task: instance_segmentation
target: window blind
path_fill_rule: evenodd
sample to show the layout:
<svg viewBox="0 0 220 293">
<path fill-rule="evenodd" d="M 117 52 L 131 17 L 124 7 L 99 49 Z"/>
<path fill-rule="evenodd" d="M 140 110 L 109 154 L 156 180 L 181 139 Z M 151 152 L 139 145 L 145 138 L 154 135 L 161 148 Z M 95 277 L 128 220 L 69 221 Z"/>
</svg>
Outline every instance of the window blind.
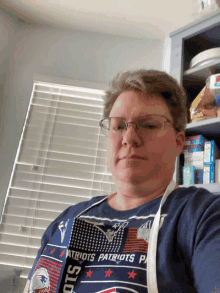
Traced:
<svg viewBox="0 0 220 293">
<path fill-rule="evenodd" d="M 26 279 L 32 266 L 40 245 L 41 238 L 47 226 L 65 209 L 70 206 L 89 199 L 95 196 L 108 194 L 115 191 L 115 189 L 106 158 L 106 138 L 101 132 L 98 121 L 102 118 L 103 104 L 102 96 L 105 93 L 101 90 L 39 82 L 35 81 L 30 101 L 10 180 L 0 227 L 0 266 L 8 266 L 23 267 L 22 277 Z"/>
</svg>

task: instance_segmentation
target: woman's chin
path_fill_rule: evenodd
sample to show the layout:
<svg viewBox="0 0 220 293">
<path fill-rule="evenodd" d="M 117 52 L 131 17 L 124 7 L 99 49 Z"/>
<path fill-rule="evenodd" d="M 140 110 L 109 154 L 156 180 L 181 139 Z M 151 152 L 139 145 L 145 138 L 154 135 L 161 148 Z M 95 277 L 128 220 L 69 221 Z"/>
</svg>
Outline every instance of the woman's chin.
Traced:
<svg viewBox="0 0 220 293">
<path fill-rule="evenodd" d="M 118 172 L 116 177 L 118 182 L 119 181 L 120 181 L 124 183 L 129 183 L 133 185 L 138 185 L 143 183 L 147 181 L 148 179 L 148 175 L 150 175 L 146 172 L 143 172 L 143 170 L 135 170 L 125 169 Z"/>
</svg>

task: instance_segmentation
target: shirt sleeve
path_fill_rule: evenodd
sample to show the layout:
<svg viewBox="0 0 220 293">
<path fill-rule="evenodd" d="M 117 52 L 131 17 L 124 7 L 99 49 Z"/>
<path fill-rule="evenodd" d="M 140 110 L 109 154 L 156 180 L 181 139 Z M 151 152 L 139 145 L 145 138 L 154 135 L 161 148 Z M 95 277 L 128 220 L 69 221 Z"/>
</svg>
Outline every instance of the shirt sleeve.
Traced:
<svg viewBox="0 0 220 293">
<path fill-rule="evenodd" d="M 50 240 L 51 235 L 55 232 L 60 222 L 61 221 L 67 217 L 71 211 L 71 207 L 69 207 L 63 212 L 48 226 L 43 235 L 41 239 L 41 246 L 38 251 L 37 255 L 31 270 L 29 274 L 28 279 L 30 280 L 32 276 L 40 258 L 45 248 L 49 242 Z"/>
<path fill-rule="evenodd" d="M 30 281 L 33 274 L 39 260 L 44 249 L 49 241 L 49 229 L 47 229 L 51 226 L 49 226 L 44 233 L 41 239 L 41 245 L 40 249 L 39 249 L 33 265 L 28 277 L 28 278 Z"/>
<path fill-rule="evenodd" d="M 197 221 L 197 230 L 195 234 L 194 243 L 194 248 L 192 260 L 192 271 L 194 275 L 194 285 L 198 293 L 209 293 L 220 292 L 220 196 L 215 196 L 214 200 L 204 209 Z M 197 207 L 198 211 L 201 207 Z"/>
<path fill-rule="evenodd" d="M 49 242 L 52 236 L 55 232 L 60 222 L 67 219 L 68 218 L 74 218 L 79 212 L 85 208 L 90 205 L 90 201 L 88 201 L 86 202 L 78 203 L 77 205 L 68 207 L 68 208 L 61 213 L 48 227 L 45 231 L 41 239 L 41 245 L 40 249 L 39 249 L 35 260 L 31 270 L 29 274 L 28 279 L 30 280 L 32 276 L 40 258 L 45 248 Z M 93 200 L 99 200 L 99 197 L 95 198 L 94 196 Z"/>
</svg>

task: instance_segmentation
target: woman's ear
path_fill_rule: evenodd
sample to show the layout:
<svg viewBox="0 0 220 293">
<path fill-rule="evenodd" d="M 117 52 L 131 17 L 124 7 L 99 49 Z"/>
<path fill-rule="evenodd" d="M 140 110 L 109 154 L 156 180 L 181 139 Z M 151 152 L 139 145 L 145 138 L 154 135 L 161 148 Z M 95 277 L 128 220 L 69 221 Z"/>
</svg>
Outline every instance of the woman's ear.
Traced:
<svg viewBox="0 0 220 293">
<path fill-rule="evenodd" d="M 185 140 L 185 135 L 184 131 L 179 131 L 181 132 L 177 132 L 176 135 L 176 143 L 177 155 L 180 155 L 183 150 L 183 149 L 185 142 L 186 138 Z"/>
</svg>

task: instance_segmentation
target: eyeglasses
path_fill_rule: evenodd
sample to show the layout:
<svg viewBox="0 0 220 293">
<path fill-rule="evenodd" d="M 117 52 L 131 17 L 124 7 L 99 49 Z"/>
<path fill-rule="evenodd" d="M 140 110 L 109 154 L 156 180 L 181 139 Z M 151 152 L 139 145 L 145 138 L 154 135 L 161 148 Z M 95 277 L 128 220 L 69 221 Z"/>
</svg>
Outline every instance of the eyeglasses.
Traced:
<svg viewBox="0 0 220 293">
<path fill-rule="evenodd" d="M 165 124 L 168 123 L 173 124 L 169 119 L 164 116 L 160 115 L 152 114 L 154 115 L 148 115 L 140 117 L 139 119 L 134 122 L 128 122 L 122 118 L 120 117 L 112 117 L 104 119 L 102 119 L 99 123 L 100 126 L 104 135 L 108 138 L 109 134 L 114 135 L 123 136 L 126 131 L 127 131 L 128 125 L 128 124 L 132 123 L 135 124 L 135 129 L 138 135 L 143 136 L 143 137 L 148 135 L 149 134 L 156 134 L 160 133 L 163 129 Z"/>
</svg>

